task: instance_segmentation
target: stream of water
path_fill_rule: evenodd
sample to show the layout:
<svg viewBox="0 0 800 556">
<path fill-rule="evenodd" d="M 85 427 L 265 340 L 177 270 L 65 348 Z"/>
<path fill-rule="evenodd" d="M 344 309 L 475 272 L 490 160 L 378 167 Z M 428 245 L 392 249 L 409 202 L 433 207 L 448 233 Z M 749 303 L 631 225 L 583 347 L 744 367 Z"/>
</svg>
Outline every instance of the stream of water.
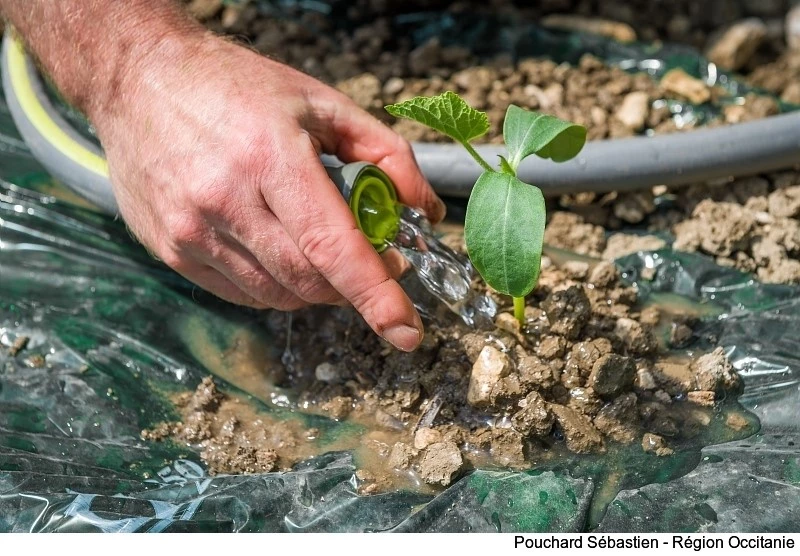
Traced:
<svg viewBox="0 0 800 556">
<path fill-rule="evenodd" d="M 490 297 L 481 294 L 470 287 L 476 271 L 468 258 L 457 253 L 437 239 L 429 222 L 423 214 L 411 207 L 404 207 L 401 214 L 399 233 L 389 245 L 399 250 L 411 264 L 420 281 L 430 293 L 460 317 L 468 326 L 480 328 L 491 325 L 497 310 L 496 303 Z"/>
</svg>

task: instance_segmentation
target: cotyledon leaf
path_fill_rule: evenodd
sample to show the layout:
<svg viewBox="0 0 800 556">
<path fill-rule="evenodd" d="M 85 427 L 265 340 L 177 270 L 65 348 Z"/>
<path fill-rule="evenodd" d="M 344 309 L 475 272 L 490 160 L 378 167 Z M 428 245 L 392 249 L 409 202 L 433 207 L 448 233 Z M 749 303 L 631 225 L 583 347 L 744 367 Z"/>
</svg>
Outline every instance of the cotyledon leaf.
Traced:
<svg viewBox="0 0 800 556">
<path fill-rule="evenodd" d="M 386 106 L 385 109 L 393 116 L 406 118 L 419 122 L 445 134 L 457 141 L 464 144 L 485 134 L 490 129 L 487 114 L 471 107 L 460 97 L 454 93 L 449 91 L 439 95 L 430 97 L 416 97 L 403 102 Z"/>
<path fill-rule="evenodd" d="M 505 173 L 486 171 L 477 180 L 468 203 L 465 225 L 465 241 L 470 258 L 485 281 L 498 292 L 515 297 L 523 297 L 533 289 L 539 277 L 546 214 L 544 197 L 539 189 Z"/>
<path fill-rule="evenodd" d="M 586 141 L 586 129 L 582 126 L 546 114 L 525 110 L 514 105 L 510 105 L 506 114 L 503 131 L 504 139 L 509 155 L 508 162 L 515 171 L 523 159 L 533 153 L 543 158 L 549 158 L 556 162 L 563 162 L 576 156 L 583 147 Z"/>
</svg>

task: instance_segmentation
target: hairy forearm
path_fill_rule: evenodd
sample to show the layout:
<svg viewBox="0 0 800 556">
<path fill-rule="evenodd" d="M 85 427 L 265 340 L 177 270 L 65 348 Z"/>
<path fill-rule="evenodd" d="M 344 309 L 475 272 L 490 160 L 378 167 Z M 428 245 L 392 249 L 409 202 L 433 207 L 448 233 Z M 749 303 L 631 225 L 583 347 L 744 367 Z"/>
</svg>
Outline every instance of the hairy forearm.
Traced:
<svg viewBox="0 0 800 556">
<path fill-rule="evenodd" d="M 174 61 L 193 48 L 204 35 L 202 27 L 188 17 L 174 0 L 0 0 L 0 10 L 19 32 L 30 49 L 67 99 L 90 116 L 110 111 L 138 80 L 147 79 L 146 67 Z"/>
</svg>

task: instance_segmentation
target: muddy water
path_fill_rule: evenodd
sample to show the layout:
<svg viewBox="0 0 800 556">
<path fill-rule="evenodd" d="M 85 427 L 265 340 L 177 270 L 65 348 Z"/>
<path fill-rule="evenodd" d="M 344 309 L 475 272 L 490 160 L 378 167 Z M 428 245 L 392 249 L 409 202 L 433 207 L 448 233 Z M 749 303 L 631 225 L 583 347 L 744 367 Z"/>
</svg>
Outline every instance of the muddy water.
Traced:
<svg viewBox="0 0 800 556">
<path fill-rule="evenodd" d="M 425 484 L 414 470 L 393 470 L 387 463 L 393 445 L 398 442 L 413 444 L 414 422 L 405 428 L 393 430 L 376 421 L 374 414 L 351 413 L 344 422 L 338 423 L 321 416 L 315 416 L 317 406 L 305 404 L 301 407 L 294 401 L 298 393 L 274 386 L 284 372 L 280 360 L 282 349 L 263 336 L 264 331 L 233 326 L 228 329 L 210 331 L 203 320 L 185 321 L 177 327 L 193 356 L 208 370 L 234 387 L 216 420 L 217 429 L 233 416 L 242 425 L 242 432 L 250 442 L 261 442 L 265 447 L 279 452 L 278 469 L 285 469 L 309 457 L 331 451 L 345 450 L 353 452 L 359 471 L 358 482 L 361 492 L 368 493 L 404 489 L 433 494 L 438 490 Z M 596 486 L 590 513 L 590 526 L 599 522 L 609 504 L 620 490 L 639 487 L 653 482 L 663 482 L 685 475 L 701 461 L 701 447 L 747 437 L 757 432 L 759 425 L 756 419 L 734 401 L 728 400 L 710 409 L 683 403 L 678 411 L 695 412 L 693 419 L 699 424 L 686 438 L 669 442 L 675 450 L 672 456 L 660 457 L 644 452 L 638 442 L 628 446 L 609 443 L 607 453 L 580 457 L 567 451 L 563 443 L 538 441 L 527 447 L 528 460 L 524 469 L 569 469 L 574 476 L 592 478 Z M 662 326 L 667 326 L 674 315 L 690 313 L 706 315 L 713 314 L 713 307 L 688 305 L 685 299 L 660 296 L 652 301 L 661 310 Z M 472 447 L 466 451 L 467 468 L 499 469 L 489 450 Z M 274 438 L 263 431 L 279 430 L 292 441 L 276 443 Z M 738 416 L 735 427 L 729 423 L 730 415 Z M 675 354 L 673 359 L 679 363 L 687 355 Z M 495 426 L 509 426 L 502 418 Z"/>
</svg>

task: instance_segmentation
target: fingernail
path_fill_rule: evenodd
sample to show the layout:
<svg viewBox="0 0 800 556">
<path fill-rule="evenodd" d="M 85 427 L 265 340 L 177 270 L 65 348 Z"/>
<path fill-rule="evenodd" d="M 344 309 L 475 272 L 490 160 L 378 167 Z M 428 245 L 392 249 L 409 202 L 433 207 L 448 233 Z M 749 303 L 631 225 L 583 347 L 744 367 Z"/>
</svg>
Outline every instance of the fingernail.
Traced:
<svg viewBox="0 0 800 556">
<path fill-rule="evenodd" d="M 413 351 L 420 343 L 422 336 L 419 330 L 413 327 L 406 325 L 398 325 L 384 331 L 384 339 L 400 350 L 408 352 Z"/>
<path fill-rule="evenodd" d="M 438 219 L 439 221 L 443 220 L 446 214 L 447 210 L 447 208 L 445 204 L 441 199 L 437 197 L 436 199 L 437 203 L 437 209 Z"/>
</svg>

